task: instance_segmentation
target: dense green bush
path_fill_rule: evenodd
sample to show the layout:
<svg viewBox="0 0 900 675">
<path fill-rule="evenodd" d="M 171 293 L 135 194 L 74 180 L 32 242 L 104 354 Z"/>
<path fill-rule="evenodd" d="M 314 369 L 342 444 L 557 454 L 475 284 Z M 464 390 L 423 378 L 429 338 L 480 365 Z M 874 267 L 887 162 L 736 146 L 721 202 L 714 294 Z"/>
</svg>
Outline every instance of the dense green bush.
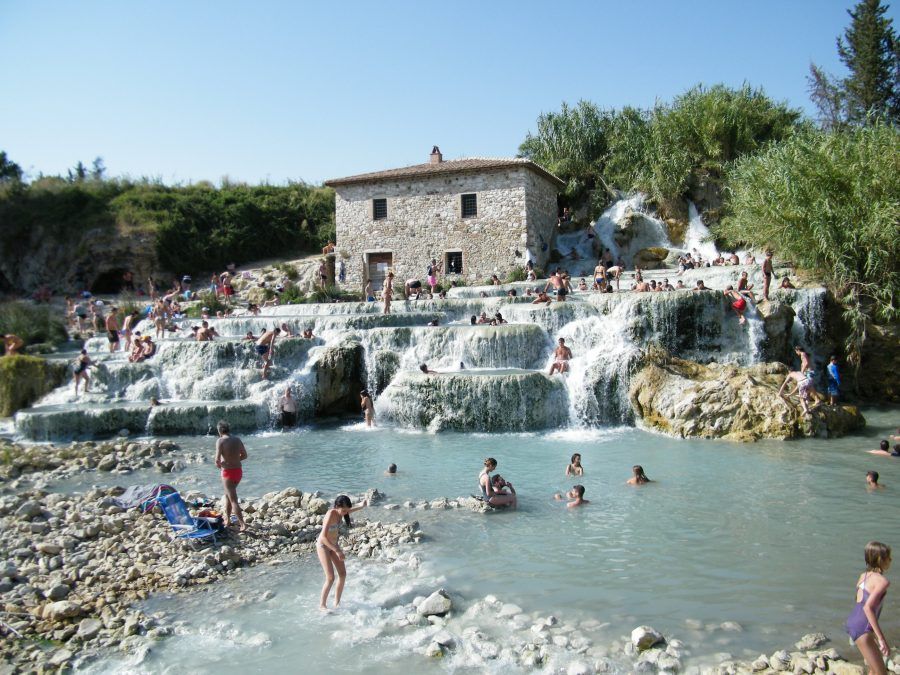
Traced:
<svg viewBox="0 0 900 675">
<path fill-rule="evenodd" d="M 761 154 L 740 159 L 728 172 L 727 216 L 714 230 L 715 234 L 733 244 L 775 249 L 780 256 L 823 275 L 844 302 L 854 332 L 848 347 L 851 355 L 859 353 L 867 319 L 896 320 L 900 315 L 896 299 L 900 286 L 900 130 L 880 122 L 875 126 L 828 133 L 810 130 L 770 147 Z"/>
<path fill-rule="evenodd" d="M 746 85 L 739 90 L 719 85 L 707 89 L 698 86 L 679 96 L 669 105 L 659 105 L 654 109 L 648 125 L 650 133 L 640 171 L 632 187 L 645 191 L 660 202 L 685 197 L 692 178 L 720 180 L 727 164 L 735 159 L 758 152 L 768 143 L 786 138 L 792 134 L 800 119 L 800 111 L 772 101 L 761 89 L 753 89 Z"/>
<path fill-rule="evenodd" d="M 0 304 L 0 335 L 11 333 L 17 335 L 24 340 L 26 345 L 45 343 L 58 344 L 67 341 L 67 335 L 63 318 L 46 305 L 35 305 L 24 302 L 8 302 Z"/>
<path fill-rule="evenodd" d="M 737 89 L 717 85 L 710 88 L 697 86 L 677 97 L 669 104 L 659 104 L 651 112 L 628 107 L 619 110 L 604 110 L 589 102 L 581 101 L 573 108 L 564 103 L 560 111 L 540 114 L 535 135 L 529 133 L 519 149 L 520 154 L 546 167 L 567 183 L 565 198 L 576 203 L 591 190 L 602 188 L 594 206 L 601 209 L 614 190 L 643 190 L 659 202 L 671 202 L 685 197 L 692 182 L 720 179 L 729 161 L 761 150 L 767 143 L 788 137 L 799 125 L 800 112 L 770 99 L 760 90 L 747 86 Z"/>
<path fill-rule="evenodd" d="M 64 382 L 67 375 L 67 367 L 64 363 L 48 361 L 39 357 L 24 355 L 0 357 L 0 417 L 7 417 L 19 410 L 26 407 Z"/>
<path fill-rule="evenodd" d="M 77 258 L 85 241 L 107 233 L 128 236 L 136 232 L 152 232 L 158 259 L 163 268 L 174 273 L 219 271 L 229 262 L 242 263 L 263 258 L 320 250 L 327 240 L 334 237 L 334 194 L 331 189 L 294 182 L 286 186 L 223 184 L 219 189 L 207 183 L 185 186 L 168 186 L 152 181 L 143 181 L 42 177 L 29 184 L 19 181 L 0 182 L 0 255 L 23 256 L 36 246 L 61 245 L 72 247 L 73 258 Z"/>
<path fill-rule="evenodd" d="M 111 206 L 119 221 L 156 228 L 157 257 L 164 268 L 175 271 L 217 270 L 229 262 L 241 263 L 271 256 L 297 253 L 319 249 L 331 230 L 328 225 L 333 223 L 333 192 L 326 188 L 315 188 L 302 184 L 292 184 L 286 187 L 262 186 L 228 186 L 216 189 L 203 185 L 175 188 L 159 186 L 133 188 L 112 201 Z"/>
</svg>

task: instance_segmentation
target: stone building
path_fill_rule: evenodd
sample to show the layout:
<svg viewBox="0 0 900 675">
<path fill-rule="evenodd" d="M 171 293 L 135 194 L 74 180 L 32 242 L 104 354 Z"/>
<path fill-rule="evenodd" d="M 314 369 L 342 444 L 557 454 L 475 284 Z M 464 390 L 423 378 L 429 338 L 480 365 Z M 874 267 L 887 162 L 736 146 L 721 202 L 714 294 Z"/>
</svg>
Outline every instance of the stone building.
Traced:
<svg viewBox="0 0 900 675">
<path fill-rule="evenodd" d="M 380 290 L 387 272 L 393 269 L 397 285 L 412 277 L 424 281 L 429 262 L 434 257 L 442 266 L 442 275 L 449 279 L 459 278 L 471 282 L 483 281 L 495 273 L 502 278 L 513 268 L 523 266 L 529 257 L 537 267 L 544 268 L 558 215 L 557 194 L 565 183 L 538 165 L 526 159 L 495 159 L 475 158 L 444 161 L 438 147 L 434 147 L 428 163 L 325 181 L 336 191 L 336 253 L 345 260 L 346 287 L 360 290 L 371 279 L 374 290 Z"/>
</svg>

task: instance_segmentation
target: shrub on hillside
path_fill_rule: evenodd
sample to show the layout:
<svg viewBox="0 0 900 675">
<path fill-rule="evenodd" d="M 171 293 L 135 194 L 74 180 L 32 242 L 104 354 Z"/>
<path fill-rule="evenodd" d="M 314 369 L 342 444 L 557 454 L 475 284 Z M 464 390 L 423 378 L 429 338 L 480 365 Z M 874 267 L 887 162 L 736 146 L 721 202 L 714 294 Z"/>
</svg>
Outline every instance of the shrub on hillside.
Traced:
<svg viewBox="0 0 900 675">
<path fill-rule="evenodd" d="M 42 343 L 58 344 L 66 341 L 68 337 L 63 319 L 47 305 L 34 305 L 24 302 L 7 302 L 0 304 L 0 334 L 6 334 L 11 333 L 17 335 L 24 340 L 26 345 Z"/>
</svg>

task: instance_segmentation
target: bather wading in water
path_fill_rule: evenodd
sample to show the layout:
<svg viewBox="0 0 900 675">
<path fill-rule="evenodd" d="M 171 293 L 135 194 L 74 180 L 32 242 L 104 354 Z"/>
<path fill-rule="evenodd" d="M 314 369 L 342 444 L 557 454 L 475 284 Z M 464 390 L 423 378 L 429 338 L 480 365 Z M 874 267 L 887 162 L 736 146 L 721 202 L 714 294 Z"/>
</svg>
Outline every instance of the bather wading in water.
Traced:
<svg viewBox="0 0 900 675">
<path fill-rule="evenodd" d="M 364 500 L 360 506 L 352 507 L 352 503 L 349 497 L 345 495 L 339 495 L 335 500 L 334 505 L 325 515 L 322 525 L 322 529 L 316 543 L 316 549 L 325 577 L 320 599 L 319 610 L 327 610 L 327 599 L 334 581 L 335 573 L 337 571 L 338 581 L 335 591 L 335 607 L 339 606 L 346 578 L 345 556 L 338 543 L 339 531 L 339 525 L 342 517 L 348 527 L 352 524 L 350 514 L 366 507 L 368 503 Z"/>
</svg>

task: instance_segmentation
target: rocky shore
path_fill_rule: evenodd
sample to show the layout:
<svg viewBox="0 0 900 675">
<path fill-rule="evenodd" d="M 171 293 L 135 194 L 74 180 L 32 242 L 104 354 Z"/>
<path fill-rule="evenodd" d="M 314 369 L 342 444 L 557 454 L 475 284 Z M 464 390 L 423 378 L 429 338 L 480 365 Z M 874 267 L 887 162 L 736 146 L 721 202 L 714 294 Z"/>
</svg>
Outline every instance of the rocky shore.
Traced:
<svg viewBox="0 0 900 675">
<path fill-rule="evenodd" d="M 156 468 L 159 473 L 170 473 L 182 470 L 188 465 L 209 461 L 202 453 L 184 453 L 175 442 L 168 440 L 159 440 L 136 442 L 121 437 L 114 440 L 102 442 L 86 441 L 67 444 L 27 445 L 5 441 L 0 442 L 0 485 L 8 490 L 19 490 L 29 487 L 44 487 L 48 482 L 69 478 L 82 473 L 93 471 L 102 474 L 126 475 L 137 469 Z"/>
<path fill-rule="evenodd" d="M 459 606 L 463 600 L 439 588 L 427 597 L 419 596 L 399 612 L 404 615 L 395 624 L 402 630 L 413 630 L 421 653 L 430 659 L 457 658 L 466 664 L 486 667 L 501 660 L 527 670 L 540 668 L 549 672 L 579 675 L 620 672 L 643 673 L 685 673 L 689 675 L 737 675 L 787 673 L 814 675 L 829 673 L 836 675 L 863 675 L 863 666 L 846 661 L 834 647 L 825 647 L 831 640 L 822 633 L 806 634 L 793 644 L 767 655 L 762 653 L 753 661 L 737 659 L 724 652 L 705 658 L 695 656 L 687 642 L 663 634 L 649 626 L 641 626 L 603 645 L 595 644 L 589 635 L 610 625 L 591 619 L 579 622 L 559 620 L 556 616 L 525 613 L 518 605 L 503 602 L 492 594 L 471 603 L 463 611 Z M 713 633 L 732 634 L 742 632 L 743 628 L 733 620 L 705 626 L 697 622 L 685 621 L 687 627 Z M 900 673 L 900 661 L 896 649 L 887 666 L 891 672 Z M 488 627 L 502 627 L 503 637 L 487 635 Z M 684 666 L 688 658 L 705 664 Z"/>
<path fill-rule="evenodd" d="M 227 531 L 217 544 L 195 550 L 185 543 L 172 541 L 171 528 L 159 513 L 142 514 L 136 509 L 124 511 L 111 500 L 122 489 L 110 488 L 74 496 L 33 490 L 0 497 L 0 631 L 5 637 L 0 646 L 0 658 L 16 672 L 48 672 L 85 662 L 113 648 L 133 653 L 149 650 L 153 642 L 171 633 L 172 627 L 159 617 L 149 616 L 131 606 L 158 591 L 177 591 L 216 582 L 238 568 L 254 565 L 286 555 L 311 554 L 329 503 L 320 495 L 289 488 L 244 502 L 248 532 Z M 346 553 L 363 558 L 378 557 L 385 549 L 422 540 L 417 523 L 382 523 L 359 520 L 351 530 L 343 532 L 341 543 Z M 377 502 L 381 495 L 371 490 L 365 497 Z M 204 498 L 198 494 L 187 494 L 186 499 Z"/>
</svg>

